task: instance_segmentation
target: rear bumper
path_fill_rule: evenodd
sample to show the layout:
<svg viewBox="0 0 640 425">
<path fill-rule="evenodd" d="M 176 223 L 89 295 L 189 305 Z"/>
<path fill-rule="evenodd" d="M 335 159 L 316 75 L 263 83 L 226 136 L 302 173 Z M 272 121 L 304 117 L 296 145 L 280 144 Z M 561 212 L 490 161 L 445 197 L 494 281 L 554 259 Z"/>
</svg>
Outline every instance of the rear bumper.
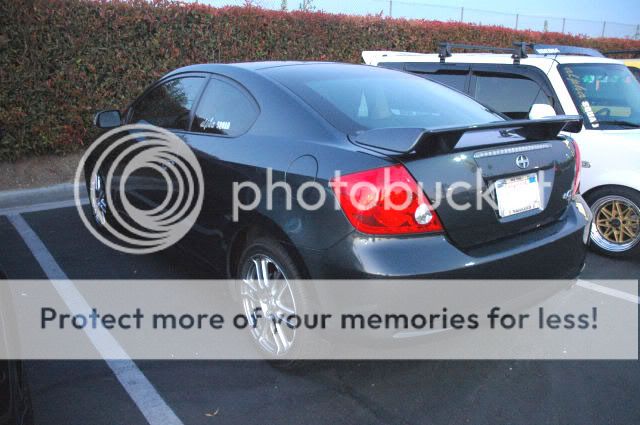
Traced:
<svg viewBox="0 0 640 425">
<path fill-rule="evenodd" d="M 591 219 L 590 210 L 580 196 L 567 209 L 564 217 L 556 223 L 510 238 L 465 251 L 458 249 L 443 235 L 396 237 L 375 237 L 354 232 L 329 249 L 324 251 L 302 250 L 301 254 L 313 279 L 327 279 L 350 278 L 358 279 L 377 278 L 435 278 L 456 279 L 463 278 L 486 279 L 560 279 L 577 277 L 583 267 L 587 251 L 588 235 Z"/>
</svg>

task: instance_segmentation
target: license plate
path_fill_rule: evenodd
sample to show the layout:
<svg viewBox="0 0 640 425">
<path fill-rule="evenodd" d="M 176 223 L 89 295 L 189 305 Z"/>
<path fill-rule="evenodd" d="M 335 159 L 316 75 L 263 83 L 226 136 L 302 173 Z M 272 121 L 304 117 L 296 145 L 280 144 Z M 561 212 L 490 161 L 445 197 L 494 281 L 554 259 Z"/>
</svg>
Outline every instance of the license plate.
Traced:
<svg viewBox="0 0 640 425">
<path fill-rule="evenodd" d="M 536 209 L 541 209 L 541 201 L 539 184 L 537 174 L 533 173 L 504 179 L 495 180 L 495 187 L 499 216 L 506 217 Z"/>
</svg>

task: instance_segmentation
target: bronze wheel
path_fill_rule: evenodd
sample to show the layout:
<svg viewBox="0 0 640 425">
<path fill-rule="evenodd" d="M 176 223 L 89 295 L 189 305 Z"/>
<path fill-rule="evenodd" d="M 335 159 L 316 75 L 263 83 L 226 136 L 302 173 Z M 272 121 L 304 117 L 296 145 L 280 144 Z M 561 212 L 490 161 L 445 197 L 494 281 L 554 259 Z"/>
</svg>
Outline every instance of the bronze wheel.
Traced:
<svg viewBox="0 0 640 425">
<path fill-rule="evenodd" d="M 594 221 L 591 233 L 592 240 L 597 246 L 606 251 L 615 253 L 628 251 L 637 245 L 640 239 L 640 209 L 636 203 L 625 197 L 617 195 L 609 195 L 598 199 L 594 202 L 591 208 L 594 214 Z"/>
</svg>

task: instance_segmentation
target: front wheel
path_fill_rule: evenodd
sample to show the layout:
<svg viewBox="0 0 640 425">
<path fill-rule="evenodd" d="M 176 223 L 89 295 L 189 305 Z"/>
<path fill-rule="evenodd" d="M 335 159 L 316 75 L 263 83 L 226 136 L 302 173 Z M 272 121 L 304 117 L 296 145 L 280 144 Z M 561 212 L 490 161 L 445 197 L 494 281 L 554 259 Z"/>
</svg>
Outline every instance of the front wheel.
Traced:
<svg viewBox="0 0 640 425">
<path fill-rule="evenodd" d="M 107 203 L 107 199 L 105 183 L 105 179 L 102 173 L 100 172 L 92 175 L 87 183 L 88 188 L 89 202 L 94 223 L 93 223 L 97 229 L 103 231 L 109 219 L 110 212 Z"/>
<path fill-rule="evenodd" d="M 592 248 L 597 252 L 613 257 L 626 257 L 640 254 L 640 193 L 632 189 L 621 187 L 605 187 L 588 194 L 587 199 L 593 213 L 594 219 L 591 231 Z"/>
</svg>

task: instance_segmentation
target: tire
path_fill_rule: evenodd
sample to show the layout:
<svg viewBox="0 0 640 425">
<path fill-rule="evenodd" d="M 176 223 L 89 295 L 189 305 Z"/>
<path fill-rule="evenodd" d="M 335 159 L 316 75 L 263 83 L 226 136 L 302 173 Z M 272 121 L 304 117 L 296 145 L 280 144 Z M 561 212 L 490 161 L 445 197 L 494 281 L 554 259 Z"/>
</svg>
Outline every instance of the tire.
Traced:
<svg viewBox="0 0 640 425">
<path fill-rule="evenodd" d="M 259 308 L 264 317 L 274 313 L 278 316 L 307 311 L 309 304 L 309 291 L 299 282 L 293 282 L 305 278 L 300 268 L 284 246 L 270 237 L 262 236 L 248 242 L 240 257 L 238 264 L 236 288 L 235 293 L 244 312 L 250 318 L 255 308 Z M 270 361 L 272 365 L 281 368 L 292 368 L 301 366 L 301 362 L 293 360 L 311 351 L 312 342 L 283 322 L 277 327 L 272 325 L 270 321 L 263 318 L 257 322 L 256 328 L 251 329 L 251 337 L 260 354 Z M 266 281 L 262 271 L 258 271 L 258 265 L 267 268 Z M 266 283 L 261 287 L 257 272 Z"/>
<path fill-rule="evenodd" d="M 630 257 L 640 255 L 640 192 L 624 187 L 610 186 L 597 189 L 587 194 L 586 199 L 593 213 L 594 219 L 591 231 L 591 246 L 594 251 L 600 254 L 616 258 Z"/>
</svg>

